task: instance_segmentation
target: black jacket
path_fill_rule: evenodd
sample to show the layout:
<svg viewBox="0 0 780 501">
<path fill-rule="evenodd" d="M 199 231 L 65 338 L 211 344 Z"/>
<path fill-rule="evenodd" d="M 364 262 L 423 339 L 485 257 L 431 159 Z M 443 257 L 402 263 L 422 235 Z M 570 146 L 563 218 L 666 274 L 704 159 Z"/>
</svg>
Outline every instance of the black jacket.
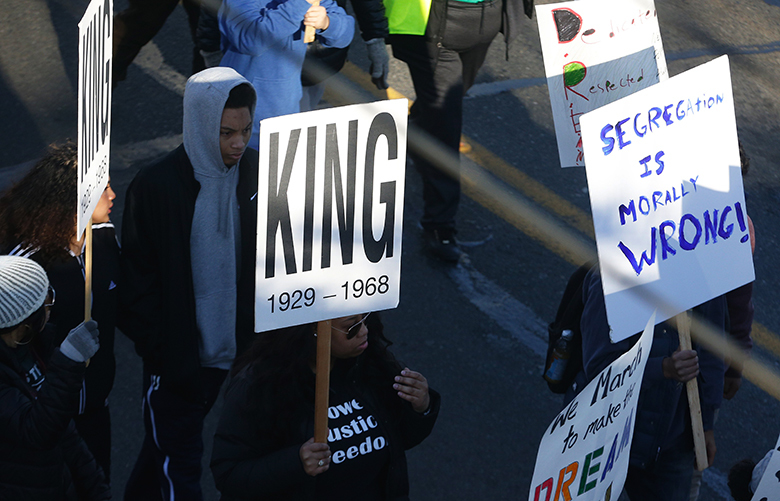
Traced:
<svg viewBox="0 0 780 501">
<path fill-rule="evenodd" d="M 659 323 L 654 329 L 652 349 L 649 353 L 638 400 L 630 456 L 630 465 L 646 469 L 651 468 L 660 451 L 683 444 L 692 449 L 691 421 L 685 385 L 663 377 L 663 359 L 672 356 L 679 346 L 679 338 L 676 330 L 665 323 Z M 598 269 L 594 268 L 586 276 L 583 286 L 584 309 L 581 320 L 583 363 L 583 371 L 577 377 L 579 391 L 583 390 L 600 372 L 624 353 L 638 340 L 639 334 L 613 344 L 609 338 L 609 327 L 601 279 Z M 725 366 L 719 358 L 708 350 L 694 344 L 693 348 L 697 351 L 699 367 L 698 383 L 703 427 L 705 431 L 713 429 L 716 409 L 721 405 Z M 725 296 L 719 296 L 693 308 L 693 313 L 706 321 L 720 332 L 724 331 L 727 316 Z M 574 395 L 568 393 L 567 402 Z"/>
<path fill-rule="evenodd" d="M 277 430 L 275 413 L 254 411 L 246 405 L 257 392 L 251 392 L 250 378 L 247 374 L 250 366 L 232 379 L 226 393 L 223 411 L 214 440 L 211 468 L 223 501 L 235 501 L 247 499 L 282 500 L 314 500 L 316 479 L 305 473 L 299 455 L 300 447 L 313 436 L 314 394 L 314 375 L 310 374 L 308 380 L 311 399 L 301 403 L 295 415 L 303 417 L 298 419 L 291 418 L 289 430 Z M 395 406 L 387 399 L 395 396 L 394 392 L 385 392 L 364 382 L 358 369 L 361 356 L 346 375 L 369 412 L 377 418 L 386 433 L 390 452 L 390 461 L 384 476 L 385 499 L 389 501 L 408 500 L 409 485 L 405 451 L 419 444 L 431 433 L 439 412 L 441 397 L 436 391 L 430 390 L 430 411 L 425 415 L 416 413 L 407 402 Z M 274 408 L 273 402 L 260 402 L 259 408 Z"/>
<path fill-rule="evenodd" d="M 86 364 L 73 362 L 56 349 L 51 354 L 41 353 L 39 364 L 45 373 L 46 379 L 36 393 L 27 383 L 11 349 L 0 341 L 0 500 L 54 501 L 65 500 L 103 500 L 112 498 L 102 472 L 75 429 L 72 419 L 78 412 L 79 396 Z M 49 359 L 44 367 L 42 359 Z"/>
<path fill-rule="evenodd" d="M 134 342 L 137 353 L 143 358 L 145 367 L 160 378 L 160 384 L 192 401 L 199 401 L 202 390 L 200 375 L 199 336 L 197 327 L 191 267 L 190 238 L 195 204 L 200 187 L 193 174 L 193 168 L 182 145 L 156 164 L 140 170 L 127 190 L 122 231 L 120 314 L 120 329 Z M 248 148 L 240 161 L 237 194 L 240 213 L 241 247 L 236 329 L 237 349 L 239 354 L 253 338 L 254 281 L 257 207 L 256 202 L 258 153 Z"/>
<path fill-rule="evenodd" d="M 113 224 L 109 222 L 93 224 L 92 302 L 92 318 L 97 321 L 100 332 L 100 349 L 90 360 L 89 366 L 86 372 L 79 412 L 83 413 L 87 409 L 95 409 L 103 407 L 113 386 L 116 365 L 114 353 L 114 344 L 119 276 L 119 248 Z M 63 251 L 63 259 L 50 263 L 41 263 L 37 251 L 25 249 L 21 244 L 6 250 L 11 254 L 30 258 L 43 266 L 56 293 L 56 303 L 52 306 L 49 322 L 55 329 L 55 335 L 51 346 L 58 346 L 73 328 L 79 325 L 84 319 L 84 254 L 77 257 Z"/>
</svg>

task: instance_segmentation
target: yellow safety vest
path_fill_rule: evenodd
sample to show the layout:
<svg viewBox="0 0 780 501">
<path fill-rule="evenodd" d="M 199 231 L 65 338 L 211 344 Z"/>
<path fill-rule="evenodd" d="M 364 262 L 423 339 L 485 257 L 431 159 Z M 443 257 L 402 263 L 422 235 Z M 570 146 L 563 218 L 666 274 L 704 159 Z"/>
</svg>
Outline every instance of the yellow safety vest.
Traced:
<svg viewBox="0 0 780 501">
<path fill-rule="evenodd" d="M 429 17 L 432 0 L 384 0 L 384 4 L 388 21 L 389 34 L 424 35 Z"/>
</svg>

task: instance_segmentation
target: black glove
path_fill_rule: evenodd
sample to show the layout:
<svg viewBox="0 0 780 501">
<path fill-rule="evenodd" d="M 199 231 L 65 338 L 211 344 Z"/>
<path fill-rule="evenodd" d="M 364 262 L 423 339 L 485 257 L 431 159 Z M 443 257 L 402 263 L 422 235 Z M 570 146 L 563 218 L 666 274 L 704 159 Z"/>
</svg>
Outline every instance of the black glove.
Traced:
<svg viewBox="0 0 780 501">
<path fill-rule="evenodd" d="M 370 63 L 370 72 L 372 81 L 376 86 L 380 90 L 388 88 L 389 58 L 385 45 L 384 39 L 380 38 L 375 38 L 365 42 Z"/>
<path fill-rule="evenodd" d="M 98 351 L 99 345 L 99 334 L 97 322 L 93 320 L 81 324 L 72 330 L 60 346 L 60 351 L 67 357 L 76 362 L 84 362 L 92 357 Z"/>
</svg>

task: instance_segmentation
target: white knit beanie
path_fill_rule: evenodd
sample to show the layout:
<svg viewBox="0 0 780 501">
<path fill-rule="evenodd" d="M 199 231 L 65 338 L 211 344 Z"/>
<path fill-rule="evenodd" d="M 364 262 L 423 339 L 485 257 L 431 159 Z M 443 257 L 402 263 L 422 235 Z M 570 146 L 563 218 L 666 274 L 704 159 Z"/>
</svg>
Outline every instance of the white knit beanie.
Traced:
<svg viewBox="0 0 780 501">
<path fill-rule="evenodd" d="M 47 295 L 49 284 L 48 278 L 42 267 L 37 263 L 29 259 L 16 256 L 0 256 L 0 328 L 14 327 L 25 320 L 42 306 Z"/>
</svg>

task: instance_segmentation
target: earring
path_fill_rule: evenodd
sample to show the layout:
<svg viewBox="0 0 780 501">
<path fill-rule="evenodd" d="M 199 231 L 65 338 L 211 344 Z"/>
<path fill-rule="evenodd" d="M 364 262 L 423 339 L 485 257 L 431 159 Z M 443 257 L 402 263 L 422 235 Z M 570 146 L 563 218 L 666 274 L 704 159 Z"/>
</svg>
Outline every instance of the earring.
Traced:
<svg viewBox="0 0 780 501">
<path fill-rule="evenodd" d="M 14 342 L 16 346 L 25 345 L 29 344 L 32 340 L 34 336 L 34 332 L 32 335 L 27 335 L 22 338 L 23 339 L 24 339 L 29 336 L 29 338 L 26 342 L 22 342 L 14 340 Z M 28 324 L 24 324 L 24 327 L 30 330 L 32 330 Z"/>
</svg>

